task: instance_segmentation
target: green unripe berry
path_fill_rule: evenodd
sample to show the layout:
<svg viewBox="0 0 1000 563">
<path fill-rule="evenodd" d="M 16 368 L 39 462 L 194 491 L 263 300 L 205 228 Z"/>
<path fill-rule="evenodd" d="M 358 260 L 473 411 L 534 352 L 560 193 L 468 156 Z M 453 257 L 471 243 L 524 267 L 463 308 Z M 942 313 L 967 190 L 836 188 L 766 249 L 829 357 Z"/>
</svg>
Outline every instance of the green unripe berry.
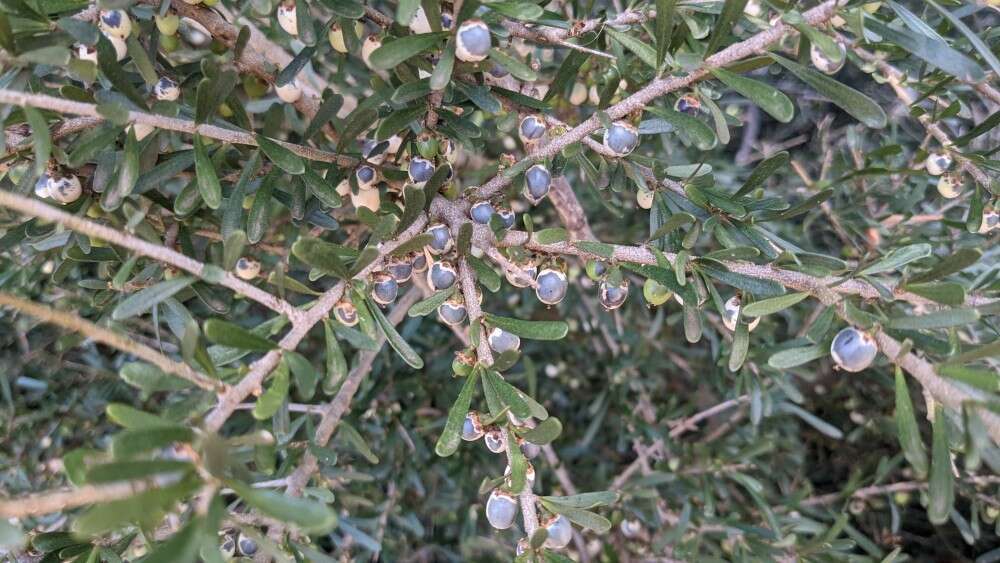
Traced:
<svg viewBox="0 0 1000 563">
<path fill-rule="evenodd" d="M 179 40 L 176 35 L 160 35 L 160 46 L 164 52 L 169 53 L 176 51 L 179 46 Z"/>
<path fill-rule="evenodd" d="M 259 98 L 263 96 L 268 92 L 269 86 L 265 81 L 256 76 L 251 74 L 248 74 L 243 76 L 243 88 L 249 98 Z"/>
<path fill-rule="evenodd" d="M 155 20 L 156 26 L 160 33 L 165 36 L 173 36 L 176 34 L 179 27 L 180 20 L 178 16 L 173 14 L 169 14 L 164 16 L 155 16 Z"/>
<path fill-rule="evenodd" d="M 598 260 L 589 260 L 586 265 L 586 273 L 589 278 L 595 281 L 600 281 L 603 277 L 607 270 L 607 264 Z"/>
<path fill-rule="evenodd" d="M 667 287 L 652 279 L 648 278 L 644 283 L 643 288 L 643 294 L 644 298 L 650 306 L 658 306 L 662 305 L 670 299 L 672 293 Z"/>
</svg>

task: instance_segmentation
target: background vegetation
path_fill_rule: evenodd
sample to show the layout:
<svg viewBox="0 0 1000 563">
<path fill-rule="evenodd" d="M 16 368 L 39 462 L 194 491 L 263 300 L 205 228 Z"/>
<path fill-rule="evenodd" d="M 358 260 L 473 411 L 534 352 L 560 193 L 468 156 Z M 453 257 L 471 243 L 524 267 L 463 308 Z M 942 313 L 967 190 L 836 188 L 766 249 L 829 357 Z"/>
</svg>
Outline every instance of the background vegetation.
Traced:
<svg viewBox="0 0 1000 563">
<path fill-rule="evenodd" d="M 379 560 L 391 561 L 944 560 L 1000 561 L 1000 449 L 997 223 L 998 17 L 994 2 L 659 0 L 654 2 L 357 0 L 0 0 L 0 108 L 4 137 L 0 189 L 0 557 L 13 561 Z M 419 272 L 397 289 L 382 274 L 419 257 L 456 271 L 453 286 Z M 507 452 L 459 439 L 468 410 L 477 410 Z M 512 527 L 497 531 L 486 516 L 488 497 L 511 493 L 518 509 Z M 879 351 L 873 362 L 845 360 L 864 347 L 830 349 L 835 335 L 852 326 Z M 523 195 L 528 168 L 540 164 L 552 176 L 536 206 Z M 523 277 L 534 268 L 567 275 L 566 298 L 541 304 L 535 291 L 558 290 L 559 274 Z M 448 326 L 435 311 L 445 301 L 466 311 L 463 322 Z M 573 537 L 564 548 L 550 523 L 558 515 L 572 523 Z M 519 352 L 490 342 L 496 328 L 521 337 Z M 487 25 L 490 50 L 461 31 Z M 484 209 L 515 211 L 512 227 Z M 624 283 L 628 297 L 620 308 L 613 292 Z M 428 250 L 447 238 L 447 253 Z"/>
</svg>

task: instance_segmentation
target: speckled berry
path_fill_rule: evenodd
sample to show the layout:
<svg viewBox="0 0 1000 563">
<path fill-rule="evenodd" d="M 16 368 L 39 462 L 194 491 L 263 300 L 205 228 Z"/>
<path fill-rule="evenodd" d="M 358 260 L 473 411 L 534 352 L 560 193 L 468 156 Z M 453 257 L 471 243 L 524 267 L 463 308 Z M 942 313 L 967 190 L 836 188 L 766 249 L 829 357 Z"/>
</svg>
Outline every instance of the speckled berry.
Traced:
<svg viewBox="0 0 1000 563">
<path fill-rule="evenodd" d="M 371 287 L 371 295 L 373 300 L 380 305 L 387 305 L 395 301 L 398 294 L 399 284 L 390 274 L 383 272 L 379 272 L 373 275 Z"/>
<path fill-rule="evenodd" d="M 490 331 L 488 338 L 489 347 L 499 354 L 510 351 L 518 351 L 520 347 L 520 337 L 515 334 L 506 331 L 496 326 Z"/>
<path fill-rule="evenodd" d="M 285 103 L 293 104 L 301 98 L 302 94 L 301 88 L 298 84 L 296 79 L 295 79 L 281 86 L 277 86 L 275 89 L 278 98 Z"/>
<path fill-rule="evenodd" d="M 509 229 L 513 227 L 516 221 L 516 215 L 514 211 L 508 207 L 500 207 L 495 210 L 495 213 L 498 218 L 503 229 Z"/>
<path fill-rule="evenodd" d="M 456 55 L 459 60 L 467 62 L 478 62 L 486 59 L 492 46 L 491 34 L 487 25 L 482 20 L 472 19 L 464 21 L 456 33 Z"/>
<path fill-rule="evenodd" d="M 564 298 L 567 292 L 568 284 L 566 275 L 562 272 L 557 270 L 546 268 L 541 271 L 537 277 L 536 297 L 543 303 L 549 305 L 555 305 L 561 302 Z"/>
<path fill-rule="evenodd" d="M 459 296 L 454 296 L 441 304 L 438 308 L 438 315 L 440 320 L 444 323 L 451 326 L 457 326 L 464 322 L 467 317 L 467 309 L 463 299 Z"/>
<path fill-rule="evenodd" d="M 99 27 L 102 32 L 109 36 L 117 37 L 122 39 L 126 38 L 130 35 L 132 28 L 132 23 L 127 13 L 123 10 L 117 9 L 111 10 L 101 10 L 99 18 Z"/>
<path fill-rule="evenodd" d="M 236 546 L 236 538 L 234 534 L 230 533 L 227 533 L 222 536 L 222 540 L 220 546 L 220 550 L 221 554 L 224 558 L 229 559 L 235 556 L 237 547 Z"/>
<path fill-rule="evenodd" d="M 450 262 L 444 261 L 437 261 L 432 264 L 428 270 L 427 277 L 428 284 L 432 290 L 437 291 L 448 289 L 453 286 L 457 278 L 457 272 Z"/>
<path fill-rule="evenodd" d="M 337 302 L 334 308 L 334 316 L 337 321 L 346 326 L 351 327 L 357 325 L 359 321 L 358 311 L 351 301 L 345 299 Z"/>
<path fill-rule="evenodd" d="M 355 170 L 355 176 L 358 186 L 362 190 L 368 190 L 374 188 L 378 181 L 378 172 L 374 167 L 367 165 L 360 165 Z"/>
<path fill-rule="evenodd" d="M 281 28 L 290 35 L 297 36 L 298 32 L 297 11 L 295 1 L 284 1 L 278 6 L 277 13 L 277 20 Z"/>
<path fill-rule="evenodd" d="M 465 418 L 461 435 L 461 438 L 466 441 L 475 441 L 483 437 L 484 431 L 478 412 L 474 411 L 470 411 Z"/>
<path fill-rule="evenodd" d="M 947 153 L 931 153 L 927 158 L 925 164 L 926 171 L 933 176 L 940 176 L 949 170 L 952 163 L 952 158 Z"/>
<path fill-rule="evenodd" d="M 599 285 L 599 300 L 602 306 L 608 311 L 617 309 L 621 307 L 627 299 L 629 286 L 626 279 L 622 278 L 621 282 L 616 285 L 609 283 L 606 279 L 601 281 Z"/>
<path fill-rule="evenodd" d="M 988 209 L 983 212 L 981 224 L 978 230 L 978 234 L 988 234 L 994 230 L 1000 228 L 1000 213 L 993 209 Z"/>
<path fill-rule="evenodd" d="M 535 281 L 537 274 L 537 267 L 530 259 L 523 262 L 515 264 L 518 269 L 509 269 L 505 270 L 505 276 L 508 282 L 514 287 L 523 288 L 531 287 Z"/>
<path fill-rule="evenodd" d="M 843 68 L 846 60 L 846 49 L 843 45 L 837 44 L 840 51 L 840 56 L 835 58 L 831 58 L 819 47 L 813 43 L 810 48 L 810 58 L 814 67 L 826 74 L 831 75 L 835 74 Z"/>
<path fill-rule="evenodd" d="M 482 225 L 487 225 L 489 222 L 495 211 L 492 205 L 489 201 L 481 201 L 472 205 L 470 212 L 470 217 L 474 223 Z"/>
<path fill-rule="evenodd" d="M 428 247 L 433 254 L 442 254 L 450 251 L 454 244 L 454 241 L 450 231 L 446 225 L 439 223 L 431 225 L 426 232 L 431 235 L 431 241 Z"/>
<path fill-rule="evenodd" d="M 630 124 L 624 121 L 619 121 L 614 123 L 605 130 L 603 141 L 604 146 L 617 156 L 624 156 L 629 154 L 638 146 L 639 140 L 638 130 Z"/>
<path fill-rule="evenodd" d="M 551 549 L 562 549 L 566 547 L 572 539 L 572 527 L 570 521 L 564 516 L 560 514 L 550 518 L 545 522 L 544 526 L 549 535 L 544 543 L 544 547 Z"/>
<path fill-rule="evenodd" d="M 386 265 L 386 270 L 393 278 L 399 284 L 405 283 L 411 279 L 413 272 L 413 265 L 409 259 L 399 258 L 391 258 Z"/>
<path fill-rule="evenodd" d="M 937 185 L 937 190 L 942 197 L 949 199 L 953 199 L 959 197 L 963 191 L 964 183 L 963 179 L 960 173 L 954 172 L 949 172 L 940 176 Z"/>
<path fill-rule="evenodd" d="M 672 293 L 669 289 L 652 278 L 648 278 L 644 283 L 643 288 L 643 294 L 644 298 L 650 306 L 659 306 L 667 302 L 670 298 Z"/>
<path fill-rule="evenodd" d="M 701 103 L 698 98 L 690 94 L 686 94 L 679 97 L 675 103 L 674 108 L 676 111 L 690 115 L 696 115 L 700 113 L 701 109 Z"/>
<path fill-rule="evenodd" d="M 257 543 L 251 538 L 241 533 L 238 537 L 237 544 L 238 550 L 240 554 L 247 557 L 251 557 L 257 553 L 258 549 Z"/>
<path fill-rule="evenodd" d="M 177 82 L 168 77 L 160 77 L 153 87 L 153 94 L 158 100 L 165 101 L 176 101 L 180 96 L 180 88 Z"/>
<path fill-rule="evenodd" d="M 251 280 L 255 278 L 259 275 L 261 268 L 260 262 L 250 257 L 242 257 L 237 260 L 235 267 L 235 272 L 238 277 L 244 280 Z"/>
<path fill-rule="evenodd" d="M 546 197 L 550 189 L 552 181 L 552 176 L 548 169 L 542 164 L 535 164 L 525 172 L 525 182 L 524 195 L 532 204 L 536 204 Z"/>
<path fill-rule="evenodd" d="M 499 490 L 494 490 L 490 495 L 486 505 L 486 513 L 487 519 L 492 527 L 502 530 L 510 528 L 514 522 L 518 505 L 516 497 Z"/>
<path fill-rule="evenodd" d="M 435 171 L 435 166 L 430 160 L 420 157 L 414 157 L 409 163 L 407 171 L 410 182 L 418 187 L 423 186 L 433 175 Z"/>
<path fill-rule="evenodd" d="M 834 361 L 840 368 L 850 372 L 858 372 L 864 370 L 872 364 L 878 352 L 878 347 L 873 337 L 865 332 L 859 331 L 851 326 L 840 331 L 835 337 L 831 344 L 831 355 Z"/>
<path fill-rule="evenodd" d="M 484 442 L 488 450 L 494 453 L 501 453 L 505 451 L 506 447 L 506 442 L 504 439 L 502 431 L 499 428 L 493 427 L 485 431 L 484 438 Z"/>
<path fill-rule="evenodd" d="M 82 194 L 82 186 L 80 180 L 76 176 L 71 175 L 67 176 L 51 176 L 48 181 L 48 193 L 50 197 L 61 204 L 69 204 L 78 200 Z"/>
</svg>

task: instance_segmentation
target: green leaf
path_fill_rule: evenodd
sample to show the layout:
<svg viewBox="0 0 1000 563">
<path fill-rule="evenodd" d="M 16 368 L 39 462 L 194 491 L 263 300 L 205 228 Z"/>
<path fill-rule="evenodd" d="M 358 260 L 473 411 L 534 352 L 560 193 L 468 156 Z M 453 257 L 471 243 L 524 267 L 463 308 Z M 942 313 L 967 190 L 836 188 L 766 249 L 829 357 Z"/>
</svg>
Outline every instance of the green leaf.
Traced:
<svg viewBox="0 0 1000 563">
<path fill-rule="evenodd" d="M 106 408 L 106 413 L 109 420 L 127 429 L 133 429 L 148 428 L 162 426 L 171 426 L 174 424 L 159 416 L 136 409 L 128 405 L 117 403 L 109 403 Z"/>
<path fill-rule="evenodd" d="M 786 292 L 784 287 L 780 284 L 771 280 L 757 278 L 731 271 L 723 263 L 702 259 L 698 260 L 697 265 L 698 269 L 708 275 L 726 284 L 758 296 L 766 297 L 782 295 Z"/>
<path fill-rule="evenodd" d="M 146 394 L 162 391 L 172 391 L 190 388 L 192 384 L 186 380 L 167 374 L 154 365 L 141 362 L 132 362 L 124 365 L 119 372 L 120 377 L 127 383 L 142 390 Z"/>
<path fill-rule="evenodd" d="M 269 340 L 232 323 L 218 319 L 210 319 L 204 322 L 203 331 L 207 339 L 214 343 L 231 348 L 264 352 L 277 348 L 276 344 Z"/>
<path fill-rule="evenodd" d="M 286 172 L 293 175 L 299 175 L 304 173 L 306 168 L 305 161 L 299 156 L 282 144 L 263 135 L 257 134 L 255 138 L 258 145 L 261 150 L 277 167 Z"/>
<path fill-rule="evenodd" d="M 307 166 L 301 178 L 309 190 L 325 207 L 338 208 L 343 205 L 342 197 L 337 192 L 335 187 L 311 168 Z"/>
<path fill-rule="evenodd" d="M 794 305 L 809 297 L 809 293 L 792 293 L 751 303 L 742 308 L 741 315 L 749 317 L 760 317 L 778 312 Z"/>
<path fill-rule="evenodd" d="M 557 417 L 550 417 L 540 423 L 534 428 L 529 429 L 521 435 L 526 440 L 530 443 L 538 445 L 546 445 L 554 441 L 562 432 L 563 426 Z"/>
<path fill-rule="evenodd" d="M 194 139 L 194 146 L 196 173 L 199 191 L 203 200 L 208 207 L 212 209 L 216 209 L 220 206 L 222 197 L 221 186 L 211 159 L 208 154 L 208 151 L 200 134 L 195 134 Z"/>
<path fill-rule="evenodd" d="M 783 350 L 771 355 L 768 361 L 768 365 L 776 369 L 788 369 L 805 364 L 828 355 L 828 349 L 822 346 L 808 346 Z"/>
<path fill-rule="evenodd" d="M 904 455 L 916 473 L 918 478 L 922 478 L 927 475 L 928 465 L 926 452 L 920 434 L 905 377 L 898 364 L 895 368 L 895 394 L 896 400 L 895 420 L 897 427 L 897 435 Z"/>
<path fill-rule="evenodd" d="M 606 259 L 611 259 L 614 255 L 615 248 L 613 245 L 605 243 L 593 241 L 577 241 L 572 244 L 581 251 Z"/>
<path fill-rule="evenodd" d="M 195 278 L 185 276 L 164 281 L 143 289 L 122 301 L 112 312 L 112 320 L 121 321 L 142 314 L 189 286 L 196 281 Z"/>
<path fill-rule="evenodd" d="M 770 52 L 771 58 L 818 92 L 829 98 L 833 103 L 858 120 L 869 127 L 877 129 L 885 127 L 887 120 L 886 114 L 880 106 L 869 97 L 841 83 L 830 77 Z"/>
<path fill-rule="evenodd" d="M 910 278 L 907 285 L 924 282 L 927 282 L 940 279 L 963 270 L 979 261 L 982 256 L 982 251 L 975 248 L 961 248 L 950 253 L 941 259 L 941 261 L 930 269 L 924 272 L 915 275 Z"/>
<path fill-rule="evenodd" d="M 785 123 L 790 122 L 794 115 L 794 106 L 792 102 L 785 94 L 768 84 L 751 79 L 732 73 L 721 68 L 714 68 L 709 71 L 723 83 L 751 101 L 780 122 Z"/>
<path fill-rule="evenodd" d="M 705 57 L 712 55 L 725 39 L 729 37 L 732 29 L 742 15 L 748 0 L 725 0 L 719 17 L 716 21 L 711 35 L 705 48 Z"/>
<path fill-rule="evenodd" d="M 186 480 L 179 483 L 164 487 L 143 491 L 125 499 L 100 504 L 91 508 L 72 523 L 72 530 L 76 536 L 87 537 L 102 534 L 131 523 L 138 523 L 143 526 L 153 526 L 178 502 L 193 492 L 199 484 L 194 480 Z"/>
<path fill-rule="evenodd" d="M 450 83 L 455 61 L 455 47 L 454 38 L 450 38 L 442 51 L 440 58 L 431 75 L 430 80 L 430 86 L 432 90 L 439 91 L 444 89 Z"/>
<path fill-rule="evenodd" d="M 996 75 L 1000 76 L 1000 62 L 989 46 L 956 15 L 954 13 L 944 9 L 932 0 L 928 0 L 927 3 L 940 13 L 950 22 L 952 26 L 959 30 L 973 46 L 983 59 L 990 67 Z"/>
<path fill-rule="evenodd" d="M 511 413 L 522 419 L 534 416 L 531 408 L 526 400 L 526 396 L 501 377 L 498 373 L 491 369 L 483 372 L 484 393 L 488 388 L 490 393 L 499 403 L 502 409 L 504 407 L 509 408 Z M 494 412 L 492 407 L 490 412 Z"/>
<path fill-rule="evenodd" d="M 910 292 L 923 297 L 942 304 L 952 306 L 961 306 L 965 301 L 965 289 L 962 284 L 955 282 L 929 282 L 931 283 L 906 284 L 905 289 Z"/>
<path fill-rule="evenodd" d="M 414 369 L 422 369 L 424 365 L 423 361 L 420 357 L 398 333 L 392 323 L 388 320 L 374 301 L 368 296 L 366 299 L 370 310 L 377 323 L 384 333 L 389 344 L 406 363 Z"/>
<path fill-rule="evenodd" d="M 519 60 L 512 57 L 501 50 L 496 48 L 492 48 L 489 55 L 491 60 L 502 67 L 508 70 L 514 77 L 527 82 L 533 82 L 538 79 L 538 75 L 531 67 Z"/>
<path fill-rule="evenodd" d="M 672 36 L 674 14 L 676 6 L 676 0 L 656 0 L 655 38 L 656 52 L 656 63 L 654 68 L 658 69 L 662 66 L 669 48 Z"/>
<path fill-rule="evenodd" d="M 869 275 L 893 271 L 897 271 L 905 265 L 913 261 L 921 259 L 930 256 L 932 252 L 932 247 L 928 244 L 924 243 L 920 243 L 897 248 L 891 251 L 882 258 L 862 269 L 857 275 Z"/>
<path fill-rule="evenodd" d="M 544 10 L 537 4 L 525 1 L 507 0 L 493 1 L 484 4 L 490 9 L 502 15 L 513 19 L 530 21 L 540 19 L 544 14 Z"/>
<path fill-rule="evenodd" d="M 504 317 L 486 313 L 485 320 L 488 324 L 524 338 L 540 340 L 558 340 L 564 338 L 568 332 L 569 326 L 565 321 L 533 321 Z"/>
<path fill-rule="evenodd" d="M 320 375 L 309 360 L 304 356 L 296 352 L 286 352 L 283 357 L 283 360 L 288 363 L 288 367 L 294 377 L 299 396 L 307 400 L 312 398 L 315 392 L 315 388 L 320 379 Z"/>
<path fill-rule="evenodd" d="M 325 357 L 326 376 L 323 383 L 323 391 L 328 394 L 336 392 L 343 380 L 348 374 L 348 365 L 342 349 L 336 337 L 333 322 L 328 319 L 324 319 L 323 323 L 324 327 Z"/>
<path fill-rule="evenodd" d="M 348 271 L 340 258 L 347 255 L 345 248 L 335 244 L 326 242 L 316 238 L 304 237 L 297 240 L 292 246 L 292 254 L 310 266 L 323 272 L 331 274 L 341 279 L 349 279 Z"/>
<path fill-rule="evenodd" d="M 890 328 L 901 330 L 916 330 L 937 329 L 968 325 L 977 321 L 981 315 L 974 309 L 948 309 L 920 315 L 913 315 L 902 317 L 890 318 L 887 323 Z"/>
<path fill-rule="evenodd" d="M 715 132 L 705 123 L 693 116 L 670 109 L 653 106 L 647 106 L 645 110 L 663 119 L 675 127 L 676 132 L 691 141 L 697 149 L 704 151 L 713 149 L 718 142 Z"/>
<path fill-rule="evenodd" d="M 379 463 L 379 458 L 372 450 L 368 443 L 355 427 L 345 421 L 341 421 L 338 427 L 337 438 L 343 439 L 352 448 L 359 453 L 370 463 L 374 465 Z"/>
<path fill-rule="evenodd" d="M 113 187 L 105 190 L 101 200 L 101 207 L 106 211 L 113 211 L 118 209 L 126 198 L 131 194 L 135 186 L 139 173 L 139 148 L 134 131 L 130 130 L 127 135 L 124 150 L 124 156 L 118 171 L 117 179 Z"/>
<path fill-rule="evenodd" d="M 384 43 L 371 54 L 370 59 L 371 64 L 375 69 L 389 70 L 398 66 L 410 58 L 418 55 L 438 45 L 442 39 L 446 38 L 450 34 L 443 32 L 433 32 L 406 36 Z"/>
<path fill-rule="evenodd" d="M 734 197 L 742 196 L 747 194 L 761 186 L 767 179 L 779 170 L 784 168 L 788 165 L 790 158 L 788 151 L 782 151 L 762 161 L 756 166 L 749 177 L 734 195 Z"/>
<path fill-rule="evenodd" d="M 896 44 L 935 67 L 964 81 L 973 82 L 980 82 L 985 76 L 981 67 L 974 61 L 965 55 L 951 48 L 947 43 L 926 35 L 918 33 L 903 32 L 887 26 L 875 18 L 868 17 L 864 19 L 866 29 L 876 33 L 885 41 Z"/>
<path fill-rule="evenodd" d="M 939 404 L 935 406 L 933 425 L 932 453 L 928 494 L 929 500 L 927 511 L 929 520 L 937 526 L 946 523 L 952 510 L 954 502 L 954 483 L 951 460 L 948 443 L 948 433 L 946 415 L 942 406 Z"/>
<path fill-rule="evenodd" d="M 276 414 L 288 395 L 290 385 L 289 370 L 284 358 L 274 370 L 270 379 L 270 384 L 264 393 L 259 396 L 252 411 L 253 417 L 258 420 L 269 420 Z"/>
<path fill-rule="evenodd" d="M 547 245 L 566 241 L 569 237 L 568 233 L 565 228 L 557 227 L 553 227 L 537 231 L 534 235 L 534 239 L 537 243 Z"/>
<path fill-rule="evenodd" d="M 310 535 L 319 535 L 327 533 L 338 525 L 338 519 L 336 513 L 329 507 L 322 503 L 305 498 L 287 496 L 282 492 L 271 490 L 256 489 L 236 481 L 227 481 L 227 485 L 231 488 L 250 506 L 282 522 L 291 523 Z"/>
<path fill-rule="evenodd" d="M 157 426 L 153 427 L 126 430 L 114 436 L 111 442 L 111 453 L 117 459 L 125 458 L 166 447 L 176 442 L 191 442 L 196 436 L 191 428 L 183 426 Z"/>
<path fill-rule="evenodd" d="M 270 210 L 273 191 L 279 174 L 277 169 L 272 169 L 263 180 L 255 195 L 247 220 L 246 234 L 250 243 L 255 244 L 262 240 L 270 225 Z"/>
<path fill-rule="evenodd" d="M 185 472 L 193 470 L 194 466 L 188 461 L 165 459 L 151 459 L 147 460 L 132 460 L 107 463 L 89 467 L 86 472 L 86 483 L 103 483 L 132 480 L 150 477 L 157 474 Z"/>
<path fill-rule="evenodd" d="M 595 492 L 589 492 L 566 496 L 543 496 L 539 499 L 566 507 L 576 508 L 585 510 L 603 506 L 611 505 L 617 502 L 620 496 L 617 493 L 610 491 L 599 491 Z"/>
<path fill-rule="evenodd" d="M 657 51 L 647 43 L 627 33 L 616 30 L 611 27 L 606 27 L 605 32 L 624 47 L 633 53 L 643 62 L 655 70 L 657 67 Z"/>
<path fill-rule="evenodd" d="M 39 110 L 32 107 L 24 107 L 23 112 L 27 122 L 31 128 L 35 161 L 35 175 L 42 175 L 46 170 L 48 165 L 52 147 L 52 141 L 51 136 L 47 122 Z"/>
<path fill-rule="evenodd" d="M 1000 356 L 1000 338 L 992 342 L 987 343 L 950 358 L 947 363 L 952 364 L 969 362 L 984 358 L 995 356 Z"/>
<path fill-rule="evenodd" d="M 578 526 L 591 530 L 599 534 L 604 534 L 610 531 L 611 527 L 611 522 L 602 516 L 590 511 L 563 504 L 557 501 L 547 499 L 551 497 L 539 497 L 540 501 L 547 510 L 553 513 L 561 514 Z"/>
<path fill-rule="evenodd" d="M 500 275 L 484 260 L 468 254 L 465 258 L 472 269 L 478 282 L 490 292 L 495 293 L 500 289 L 502 282 Z"/>
<path fill-rule="evenodd" d="M 145 101 L 134 86 L 131 80 L 126 74 L 123 66 L 117 59 L 116 49 L 104 35 L 100 34 L 96 47 L 99 69 L 113 86 L 115 91 L 123 95 L 139 108 L 146 108 Z"/>
<path fill-rule="evenodd" d="M 991 393 L 995 393 L 1000 391 L 1000 374 L 996 370 L 975 368 L 950 364 L 945 364 L 937 367 L 937 372 L 942 376 L 957 380 L 976 388 Z"/>
<path fill-rule="evenodd" d="M 10 551 L 18 550 L 25 542 L 25 537 L 20 528 L 12 524 L 6 520 L 0 520 L 0 546 Z"/>
<path fill-rule="evenodd" d="M 473 394 L 479 379 L 479 369 L 474 369 L 467 378 L 458 396 L 449 411 L 445 426 L 435 446 L 435 451 L 438 456 L 447 457 L 456 452 L 461 440 L 461 434 L 465 419 L 470 407 Z"/>
<path fill-rule="evenodd" d="M 737 324 L 734 334 L 728 364 L 730 371 L 735 372 L 739 371 L 746 359 L 749 348 L 749 326 L 742 322 Z"/>
<path fill-rule="evenodd" d="M 377 129 L 375 137 L 380 141 L 388 139 L 397 133 L 409 127 L 411 123 L 418 121 L 423 119 L 427 112 L 427 105 L 422 103 L 411 107 L 396 110 L 385 118 Z"/>
<path fill-rule="evenodd" d="M 343 97 L 335 93 L 331 90 L 327 89 L 323 94 L 323 100 L 315 115 L 312 118 L 303 134 L 303 139 L 307 140 L 311 139 L 328 123 L 336 117 L 343 104 Z"/>
</svg>

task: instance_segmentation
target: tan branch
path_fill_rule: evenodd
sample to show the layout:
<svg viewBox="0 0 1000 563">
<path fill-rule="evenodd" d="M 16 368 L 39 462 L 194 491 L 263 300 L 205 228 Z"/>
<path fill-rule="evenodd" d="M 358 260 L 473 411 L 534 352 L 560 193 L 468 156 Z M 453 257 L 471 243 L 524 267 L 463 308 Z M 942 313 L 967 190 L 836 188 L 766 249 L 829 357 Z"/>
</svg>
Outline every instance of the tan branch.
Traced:
<svg viewBox="0 0 1000 563">
<path fill-rule="evenodd" d="M 38 493 L 15 499 L 0 501 L 0 517 L 9 518 L 20 518 L 48 514 L 97 503 L 102 503 L 125 499 L 152 488 L 152 483 L 145 481 L 132 481 L 115 483 L 104 485 L 87 485 L 74 489 L 51 492 Z"/>
</svg>

